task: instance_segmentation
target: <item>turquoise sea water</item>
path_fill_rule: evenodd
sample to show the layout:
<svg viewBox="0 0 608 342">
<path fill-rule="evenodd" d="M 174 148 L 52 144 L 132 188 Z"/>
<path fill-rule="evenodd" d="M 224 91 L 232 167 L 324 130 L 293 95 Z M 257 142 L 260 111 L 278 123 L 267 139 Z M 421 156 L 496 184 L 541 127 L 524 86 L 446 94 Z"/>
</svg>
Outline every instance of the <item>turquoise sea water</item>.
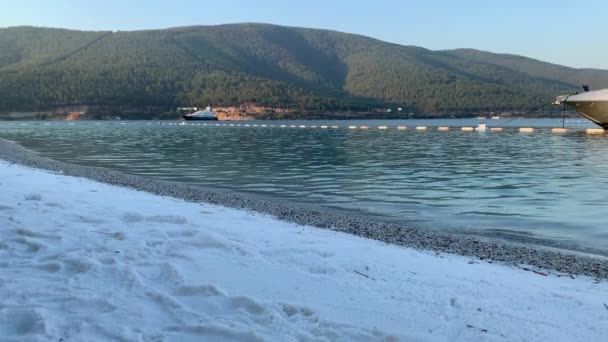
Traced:
<svg viewBox="0 0 608 342">
<path fill-rule="evenodd" d="M 561 126 L 561 120 L 484 120 L 490 126 L 507 126 L 504 132 L 463 132 L 458 127 L 478 125 L 479 120 L 326 121 L 234 122 L 207 123 L 197 122 L 182 126 L 167 122 L 160 125 L 155 122 L 0 122 L 0 137 L 12 139 L 46 156 L 78 164 L 100 166 L 150 177 L 243 191 L 315 206 L 355 212 L 421 227 L 462 231 L 485 236 L 495 236 L 608 255 L 608 134 L 588 135 L 581 129 L 594 126 L 582 120 L 569 120 L 565 125 L 574 129 L 566 134 L 553 134 L 548 128 Z M 537 127 L 533 133 L 521 133 L 515 127 Z M 436 126 L 452 126 L 450 131 L 438 131 Z M 421 125 L 428 126 L 426 132 L 412 128 Z M 353 126 L 367 125 L 368 129 L 348 129 Z M 408 130 L 398 130 L 396 126 L 409 126 Z"/>
</svg>

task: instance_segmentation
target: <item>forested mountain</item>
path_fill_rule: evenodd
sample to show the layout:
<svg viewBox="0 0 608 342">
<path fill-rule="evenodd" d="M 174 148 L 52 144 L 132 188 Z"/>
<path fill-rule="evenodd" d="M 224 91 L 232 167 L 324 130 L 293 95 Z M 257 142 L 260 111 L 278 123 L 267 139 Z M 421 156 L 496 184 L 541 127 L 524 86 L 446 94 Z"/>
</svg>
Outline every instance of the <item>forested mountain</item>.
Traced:
<svg viewBox="0 0 608 342">
<path fill-rule="evenodd" d="M 99 105 L 121 108 L 173 107 L 191 105 L 238 105 L 244 103 L 257 103 L 264 106 L 310 110 L 364 110 L 375 107 L 399 106 L 413 112 L 466 112 L 512 110 L 531 110 L 549 102 L 559 93 L 576 90 L 584 83 L 597 87 L 608 87 L 608 71 L 568 68 L 519 56 L 498 54 L 472 50 L 433 51 L 418 47 L 397 45 L 362 36 L 325 30 L 285 27 L 263 24 L 233 24 L 229 25 L 187 27 L 159 30 L 124 32 L 87 32 L 45 28 L 23 27 L 0 29 L 0 111 L 44 109 L 75 105 Z"/>
</svg>

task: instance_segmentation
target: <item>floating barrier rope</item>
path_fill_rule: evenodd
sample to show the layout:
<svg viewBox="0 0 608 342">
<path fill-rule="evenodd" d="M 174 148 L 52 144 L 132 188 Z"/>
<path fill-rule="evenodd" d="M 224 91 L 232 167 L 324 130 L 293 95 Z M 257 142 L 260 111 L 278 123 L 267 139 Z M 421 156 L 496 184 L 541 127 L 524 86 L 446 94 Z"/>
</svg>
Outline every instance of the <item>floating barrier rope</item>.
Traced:
<svg viewBox="0 0 608 342">
<path fill-rule="evenodd" d="M 394 126 L 380 125 L 376 126 L 360 125 L 306 125 L 289 125 L 283 124 L 279 125 L 271 124 L 217 124 L 173 123 L 169 123 L 166 125 L 189 126 L 227 127 L 286 128 L 309 129 L 337 129 L 360 130 L 368 130 L 372 129 L 383 130 L 393 130 L 406 131 L 411 127 L 405 126 Z M 513 131 L 517 131 L 523 133 L 530 133 L 538 131 L 548 130 L 554 133 L 565 133 L 576 129 L 542 127 L 543 128 L 525 127 L 487 127 L 484 123 L 477 126 L 415 126 L 411 128 L 417 131 L 426 131 L 432 129 L 446 132 L 454 129 L 466 132 L 484 132 L 488 131 L 492 132 Z M 581 128 L 576 131 L 583 131 L 589 134 L 597 134 L 608 133 L 608 131 L 601 128 Z M 510 122 L 518 118 L 516 118 L 503 122 L 506 123 Z M 127 123 L 121 123 L 122 126 Z"/>
</svg>

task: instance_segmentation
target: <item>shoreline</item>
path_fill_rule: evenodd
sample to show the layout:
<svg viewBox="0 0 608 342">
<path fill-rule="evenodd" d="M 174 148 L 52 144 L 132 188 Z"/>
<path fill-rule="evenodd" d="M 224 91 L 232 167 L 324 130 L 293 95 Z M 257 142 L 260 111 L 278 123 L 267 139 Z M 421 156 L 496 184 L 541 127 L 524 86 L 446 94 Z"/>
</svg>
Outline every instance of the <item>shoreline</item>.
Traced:
<svg viewBox="0 0 608 342">
<path fill-rule="evenodd" d="M 204 203 L 196 203 L 11 163 L 0 160 L 0 301 L 0 330 L 5 341 L 276 341 L 316 340 L 339 341 L 499 341 L 512 340 L 541 341 L 604 341 L 608 331 L 605 295 L 608 291 L 608 283 L 584 276 L 572 277 L 498 263 L 481 262 L 470 257 L 405 248 L 345 233 L 288 223 L 266 215 Z"/>
<path fill-rule="evenodd" d="M 459 234 L 419 229 L 398 224 L 384 222 L 356 215 L 347 215 L 339 213 L 301 207 L 223 190 L 215 190 L 189 185 L 131 175 L 103 168 L 83 166 L 54 160 L 41 156 L 12 141 L 0 139 L 0 159 L 29 167 L 51 171 L 66 175 L 86 178 L 104 183 L 138 190 L 157 195 L 181 199 L 189 202 L 213 204 L 235 209 L 242 209 L 269 215 L 279 220 L 309 226 L 342 232 L 391 244 L 421 250 L 475 257 L 488 262 L 494 261 L 514 265 L 527 265 L 568 275 L 583 275 L 604 280 L 608 279 L 608 259 L 600 256 L 588 255 L 578 252 L 553 249 L 549 247 L 538 246 Z"/>
<path fill-rule="evenodd" d="M 481 121 L 497 121 L 488 116 L 482 119 L 478 116 L 473 114 L 465 116 L 455 116 L 447 115 L 423 115 L 399 117 L 388 117 L 346 116 L 324 117 L 307 116 L 303 117 L 261 117 L 249 116 L 233 117 L 227 116 L 219 121 L 375 121 L 379 120 L 388 121 L 419 120 L 466 120 L 475 119 Z M 30 122 L 92 121 L 181 121 L 181 115 L 177 114 L 170 116 L 146 117 L 123 117 L 119 115 L 91 116 L 73 116 L 70 120 L 68 115 L 52 116 L 44 118 L 39 117 L 41 114 L 37 112 L 31 115 L 23 115 L 23 112 L 0 112 L 0 121 L 11 122 L 25 121 Z M 561 120 L 561 117 L 524 115 L 525 116 L 502 116 L 499 120 L 532 119 L 555 120 Z M 587 120 L 577 114 L 571 114 L 565 116 L 566 119 L 574 119 Z M 116 116 L 120 116 L 121 120 L 116 120 Z"/>
</svg>

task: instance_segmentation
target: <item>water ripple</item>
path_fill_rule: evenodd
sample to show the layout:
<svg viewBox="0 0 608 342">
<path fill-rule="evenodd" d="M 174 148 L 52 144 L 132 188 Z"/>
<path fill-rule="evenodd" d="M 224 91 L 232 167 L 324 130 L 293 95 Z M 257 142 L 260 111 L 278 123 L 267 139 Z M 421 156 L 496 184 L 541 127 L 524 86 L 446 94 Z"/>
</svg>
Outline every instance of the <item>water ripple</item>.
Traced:
<svg viewBox="0 0 608 342">
<path fill-rule="evenodd" d="M 608 229 L 604 212 L 608 212 L 608 136 L 573 133 L 555 135 L 546 130 L 538 130 L 531 134 L 522 134 L 513 129 L 498 133 L 469 133 L 453 130 L 447 132 L 427 131 L 324 129 L 150 125 L 136 122 L 121 126 L 110 123 L 78 123 L 71 125 L 57 122 L 50 125 L 28 125 L 0 123 L 0 136 L 15 140 L 49 157 L 81 164 L 105 167 L 156 178 L 241 190 L 330 208 L 355 211 L 392 220 L 434 227 L 481 230 L 488 234 L 509 231 L 514 235 L 533 234 L 539 239 L 563 242 L 582 248 L 608 251 Z M 307 122 L 306 125 L 361 125 L 357 122 Z M 474 125 L 469 122 L 436 122 L 421 125 Z M 375 124 L 411 126 L 417 123 L 366 122 L 371 128 Z M 531 124 L 551 126 L 556 122 L 531 121 Z"/>
</svg>

